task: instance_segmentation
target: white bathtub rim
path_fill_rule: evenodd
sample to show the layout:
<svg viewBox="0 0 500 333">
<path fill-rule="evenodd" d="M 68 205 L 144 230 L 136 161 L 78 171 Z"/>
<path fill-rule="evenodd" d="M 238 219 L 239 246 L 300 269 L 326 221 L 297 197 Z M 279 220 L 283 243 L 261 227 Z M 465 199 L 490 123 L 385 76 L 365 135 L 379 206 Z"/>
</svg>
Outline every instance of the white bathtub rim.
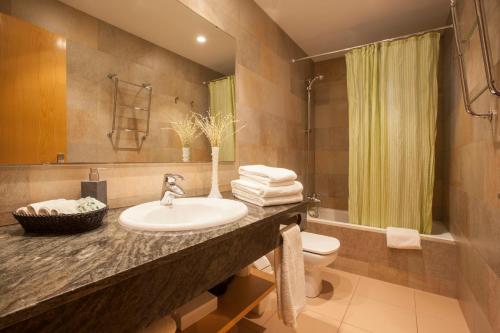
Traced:
<svg viewBox="0 0 500 333">
<path fill-rule="evenodd" d="M 382 228 L 360 225 L 356 224 L 352 224 L 347 221 L 338 221 L 321 218 L 321 211 L 325 211 L 327 209 L 323 208 L 320 211 L 320 218 L 316 218 L 308 216 L 307 219 L 308 222 L 313 222 L 328 225 L 334 225 L 340 227 L 367 231 L 381 233 L 385 234 L 386 230 Z M 421 238 L 426 240 L 435 241 L 446 243 L 455 243 L 455 240 L 450 232 L 445 232 L 445 233 L 434 235 L 420 234 Z M 335 210 L 334 214 L 337 213 L 343 214 L 347 214 L 347 211 L 339 210 Z M 434 221 L 434 223 L 443 223 L 438 221 Z"/>
</svg>

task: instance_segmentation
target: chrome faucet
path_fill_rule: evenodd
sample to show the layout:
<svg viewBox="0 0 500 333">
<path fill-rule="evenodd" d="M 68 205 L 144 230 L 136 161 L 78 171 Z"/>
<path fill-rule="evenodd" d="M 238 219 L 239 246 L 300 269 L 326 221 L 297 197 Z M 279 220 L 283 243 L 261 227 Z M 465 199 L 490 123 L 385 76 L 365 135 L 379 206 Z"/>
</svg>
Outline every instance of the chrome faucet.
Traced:
<svg viewBox="0 0 500 333">
<path fill-rule="evenodd" d="M 186 194 L 184 190 L 178 185 L 176 183 L 177 179 L 184 180 L 183 176 L 176 174 L 165 174 L 163 179 L 162 190 L 160 201 L 160 205 L 171 206 L 174 198 L 182 197 Z"/>
</svg>

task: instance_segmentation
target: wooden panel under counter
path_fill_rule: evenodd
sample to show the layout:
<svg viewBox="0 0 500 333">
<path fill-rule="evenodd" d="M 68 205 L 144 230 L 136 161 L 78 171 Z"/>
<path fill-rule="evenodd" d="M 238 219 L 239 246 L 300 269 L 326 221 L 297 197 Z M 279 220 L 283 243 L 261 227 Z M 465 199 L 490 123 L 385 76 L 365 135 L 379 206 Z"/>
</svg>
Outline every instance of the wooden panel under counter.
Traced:
<svg viewBox="0 0 500 333">
<path fill-rule="evenodd" d="M 66 78 L 66 40 L 60 36 L 8 15 L 0 14 L 0 164 L 26 164 L 53 163 L 57 162 L 57 154 L 62 153 L 66 155 L 67 145 Z"/>
</svg>

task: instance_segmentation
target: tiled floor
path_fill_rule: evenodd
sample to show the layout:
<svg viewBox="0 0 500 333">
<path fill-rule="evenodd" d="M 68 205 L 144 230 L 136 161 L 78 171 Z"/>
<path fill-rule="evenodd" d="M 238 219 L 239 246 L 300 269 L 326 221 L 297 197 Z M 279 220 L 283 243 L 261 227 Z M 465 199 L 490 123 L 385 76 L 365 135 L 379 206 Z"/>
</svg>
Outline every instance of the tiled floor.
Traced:
<svg viewBox="0 0 500 333">
<path fill-rule="evenodd" d="M 327 268 L 323 272 L 324 281 L 322 294 L 317 298 L 309 299 L 306 309 L 299 317 L 297 330 L 283 326 L 276 313 L 275 294 L 270 295 L 271 299 L 268 308 L 261 317 L 251 316 L 249 320 L 241 322 L 234 332 L 245 333 L 255 332 L 278 333 L 298 332 L 303 333 L 411 333 L 464 333 L 469 332 L 457 300 L 345 272 Z"/>
</svg>

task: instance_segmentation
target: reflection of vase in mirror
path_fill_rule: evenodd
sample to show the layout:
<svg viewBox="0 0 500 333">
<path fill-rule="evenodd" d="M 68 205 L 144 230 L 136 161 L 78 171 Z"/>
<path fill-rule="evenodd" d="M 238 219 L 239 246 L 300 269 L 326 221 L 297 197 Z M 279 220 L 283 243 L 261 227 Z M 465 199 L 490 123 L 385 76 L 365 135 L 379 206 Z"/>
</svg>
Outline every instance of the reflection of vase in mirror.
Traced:
<svg viewBox="0 0 500 333">
<path fill-rule="evenodd" d="M 190 148 L 189 146 L 187 147 L 182 147 L 182 162 L 189 162 L 190 160 Z"/>
</svg>

